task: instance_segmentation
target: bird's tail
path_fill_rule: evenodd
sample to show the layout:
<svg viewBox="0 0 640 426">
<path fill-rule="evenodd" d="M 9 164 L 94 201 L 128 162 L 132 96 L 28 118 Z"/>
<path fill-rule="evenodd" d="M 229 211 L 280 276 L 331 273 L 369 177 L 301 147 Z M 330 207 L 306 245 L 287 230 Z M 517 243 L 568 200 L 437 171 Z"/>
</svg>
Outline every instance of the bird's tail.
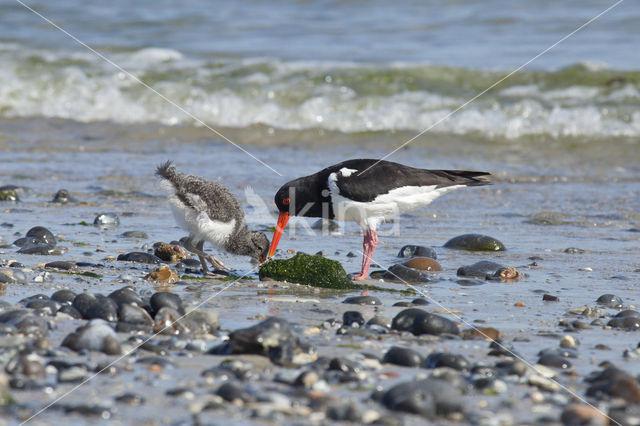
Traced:
<svg viewBox="0 0 640 426">
<path fill-rule="evenodd" d="M 170 160 L 169 160 L 157 167 L 156 175 L 161 177 L 170 181 L 174 180 L 177 174 L 176 169 Z"/>
</svg>

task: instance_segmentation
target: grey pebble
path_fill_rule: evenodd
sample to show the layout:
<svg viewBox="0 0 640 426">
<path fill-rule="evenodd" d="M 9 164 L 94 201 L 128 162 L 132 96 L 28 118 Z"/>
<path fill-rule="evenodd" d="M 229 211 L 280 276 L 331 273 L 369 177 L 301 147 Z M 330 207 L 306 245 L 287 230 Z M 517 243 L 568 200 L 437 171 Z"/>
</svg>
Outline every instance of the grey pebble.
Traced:
<svg viewBox="0 0 640 426">
<path fill-rule="evenodd" d="M 422 358 L 418 352 L 412 349 L 403 347 L 393 346 L 384 354 L 383 362 L 397 365 L 411 367 L 415 367 L 419 366 L 422 362 Z"/>
</svg>

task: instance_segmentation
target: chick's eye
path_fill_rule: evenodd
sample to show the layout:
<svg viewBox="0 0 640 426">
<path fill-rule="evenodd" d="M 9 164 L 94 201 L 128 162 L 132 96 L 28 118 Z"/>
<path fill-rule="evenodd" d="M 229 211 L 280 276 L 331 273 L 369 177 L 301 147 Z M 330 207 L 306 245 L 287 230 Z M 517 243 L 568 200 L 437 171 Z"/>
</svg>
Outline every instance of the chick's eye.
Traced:
<svg viewBox="0 0 640 426">
<path fill-rule="evenodd" d="M 290 203 L 290 198 L 286 198 L 282 200 L 283 205 L 289 205 Z"/>
</svg>

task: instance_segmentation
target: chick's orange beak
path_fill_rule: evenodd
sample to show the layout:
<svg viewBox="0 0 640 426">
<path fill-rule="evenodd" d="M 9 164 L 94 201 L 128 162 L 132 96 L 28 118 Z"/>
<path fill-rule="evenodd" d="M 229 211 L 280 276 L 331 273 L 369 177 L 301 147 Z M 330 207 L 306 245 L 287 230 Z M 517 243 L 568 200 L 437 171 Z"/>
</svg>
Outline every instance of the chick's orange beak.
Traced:
<svg viewBox="0 0 640 426">
<path fill-rule="evenodd" d="M 285 227 L 290 217 L 289 212 L 280 212 L 276 228 L 270 247 L 268 254 L 269 258 L 273 257 L 274 254 Z"/>
</svg>

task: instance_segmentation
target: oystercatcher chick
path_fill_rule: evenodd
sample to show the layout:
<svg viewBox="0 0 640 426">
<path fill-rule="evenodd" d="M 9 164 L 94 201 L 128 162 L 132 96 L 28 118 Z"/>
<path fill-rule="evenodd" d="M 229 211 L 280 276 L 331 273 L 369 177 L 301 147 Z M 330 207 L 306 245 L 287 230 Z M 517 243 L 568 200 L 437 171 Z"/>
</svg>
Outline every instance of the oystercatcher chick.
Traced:
<svg viewBox="0 0 640 426">
<path fill-rule="evenodd" d="M 386 219 L 397 216 L 402 213 L 427 205 L 440 196 L 455 189 L 470 186 L 478 186 L 490 184 L 487 178 L 491 174 L 486 172 L 454 170 L 429 170 L 415 168 L 392 162 L 372 159 L 352 159 L 326 168 L 314 174 L 293 180 L 283 185 L 275 195 L 275 202 L 279 211 L 279 216 L 275 233 L 270 246 L 269 257 L 273 256 L 286 224 L 291 216 L 317 217 L 356 222 L 362 227 L 364 235 L 362 264 L 361 271 L 355 278 L 357 280 L 367 278 L 372 257 L 378 242 L 376 230 L 379 224 Z"/>
<path fill-rule="evenodd" d="M 181 241 L 184 247 L 199 257 L 204 274 L 209 274 L 205 259 L 209 261 L 215 270 L 231 270 L 224 263 L 215 257 L 204 252 L 203 248 L 206 241 L 230 253 L 240 255 L 246 255 L 263 262 L 266 258 L 269 242 L 265 234 L 257 231 L 249 231 L 246 225 L 244 212 L 236 199 L 229 190 L 217 183 L 209 181 L 197 176 L 189 175 L 178 172 L 172 162 L 168 161 L 157 168 L 156 174 L 164 179 L 160 184 L 167 192 L 172 211 L 178 225 L 189 232 L 189 236 Z"/>
</svg>

